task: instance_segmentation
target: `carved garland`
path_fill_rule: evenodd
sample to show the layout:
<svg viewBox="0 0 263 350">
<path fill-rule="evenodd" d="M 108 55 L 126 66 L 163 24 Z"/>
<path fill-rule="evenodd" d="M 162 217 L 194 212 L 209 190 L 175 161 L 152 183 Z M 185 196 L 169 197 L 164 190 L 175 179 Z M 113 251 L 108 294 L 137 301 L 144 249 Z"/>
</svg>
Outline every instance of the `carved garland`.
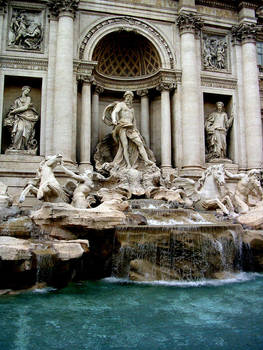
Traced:
<svg viewBox="0 0 263 350">
<path fill-rule="evenodd" d="M 80 46 L 79 55 L 79 59 L 83 59 L 85 48 L 88 42 L 95 33 L 102 28 L 109 25 L 116 24 L 129 24 L 135 26 L 141 27 L 146 30 L 152 35 L 157 38 L 157 39 L 165 49 L 169 57 L 171 68 L 174 68 L 174 60 L 172 52 L 169 47 L 169 46 L 166 41 L 160 34 L 160 33 L 153 28 L 147 24 L 131 17 L 116 17 L 118 18 L 114 18 L 108 19 L 98 24 L 91 29 L 85 36 Z"/>
</svg>

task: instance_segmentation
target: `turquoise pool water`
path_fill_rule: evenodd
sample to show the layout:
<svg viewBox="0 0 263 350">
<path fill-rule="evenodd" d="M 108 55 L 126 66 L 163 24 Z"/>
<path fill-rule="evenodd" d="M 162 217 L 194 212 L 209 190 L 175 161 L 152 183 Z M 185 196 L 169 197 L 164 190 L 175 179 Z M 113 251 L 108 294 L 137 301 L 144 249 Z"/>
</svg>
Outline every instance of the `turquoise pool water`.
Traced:
<svg viewBox="0 0 263 350">
<path fill-rule="evenodd" d="M 207 349 L 212 350 L 222 349 L 227 350 L 263 350 L 263 275 L 251 274 L 240 274 L 231 280 L 225 281 L 205 281 L 197 283 L 181 283 L 177 282 L 144 284 L 134 283 L 113 279 L 108 279 L 96 282 L 86 282 L 74 284 L 62 290 L 41 290 L 13 296 L 1 296 L 0 301 L 0 350 L 124 350 L 178 350 L 182 349 L 201 350 Z"/>
</svg>

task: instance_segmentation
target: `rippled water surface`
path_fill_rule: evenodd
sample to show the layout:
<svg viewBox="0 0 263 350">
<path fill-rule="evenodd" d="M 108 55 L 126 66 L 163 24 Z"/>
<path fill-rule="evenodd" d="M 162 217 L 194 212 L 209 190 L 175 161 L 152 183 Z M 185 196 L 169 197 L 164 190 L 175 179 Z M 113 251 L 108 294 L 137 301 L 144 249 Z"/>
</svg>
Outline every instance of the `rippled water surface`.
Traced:
<svg viewBox="0 0 263 350">
<path fill-rule="evenodd" d="M 226 281 L 206 281 L 194 283 L 134 283 L 112 279 L 95 282 L 86 282 L 75 284 L 62 290 L 41 290 L 13 296 L 1 296 L 0 301 L 0 350 L 108 350 L 178 350 L 182 349 L 203 350 L 229 349 L 234 350 L 263 350 L 263 275 L 249 274 L 239 274 L 233 279 Z"/>
</svg>

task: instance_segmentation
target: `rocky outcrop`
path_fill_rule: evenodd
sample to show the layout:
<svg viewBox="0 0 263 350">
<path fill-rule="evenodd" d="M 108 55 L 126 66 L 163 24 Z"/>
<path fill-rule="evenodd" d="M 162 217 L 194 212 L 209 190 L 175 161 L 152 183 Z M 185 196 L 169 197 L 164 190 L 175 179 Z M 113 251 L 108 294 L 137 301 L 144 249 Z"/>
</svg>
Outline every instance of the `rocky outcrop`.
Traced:
<svg viewBox="0 0 263 350">
<path fill-rule="evenodd" d="M 244 269 L 248 271 L 261 272 L 263 272 L 263 231 L 261 230 L 246 230 L 243 235 L 244 254 L 243 255 L 244 265 Z"/>
<path fill-rule="evenodd" d="M 116 203 L 103 202 L 101 205 L 95 208 L 87 209 L 78 209 L 64 203 L 46 203 L 37 211 L 33 212 L 31 217 L 34 222 L 51 235 L 54 233 L 56 236 L 57 229 L 64 230 L 66 234 L 69 234 L 69 237 L 83 236 L 86 230 L 95 229 L 109 229 L 125 223 L 126 216 L 122 211 L 118 210 L 121 205 L 123 210 L 129 207 L 126 202 Z"/>
<path fill-rule="evenodd" d="M 64 241 L 53 241 L 49 240 L 45 241 L 27 240 L 3 236 L 0 239 L 0 273 L 1 277 L 0 284 L 0 289 L 6 288 L 19 289 L 29 287 L 37 283 L 44 282 L 50 285 L 59 286 L 63 286 L 73 279 L 78 271 L 77 267 L 82 264 L 89 252 L 89 242 L 86 240 Z"/>
</svg>

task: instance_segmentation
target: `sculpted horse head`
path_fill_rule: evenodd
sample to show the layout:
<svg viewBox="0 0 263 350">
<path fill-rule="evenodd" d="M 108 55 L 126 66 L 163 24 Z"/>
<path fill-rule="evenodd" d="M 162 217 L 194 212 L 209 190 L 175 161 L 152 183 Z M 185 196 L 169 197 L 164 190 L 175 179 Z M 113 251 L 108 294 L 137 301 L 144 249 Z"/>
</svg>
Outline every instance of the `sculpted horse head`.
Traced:
<svg viewBox="0 0 263 350">
<path fill-rule="evenodd" d="M 211 195 L 214 196 L 215 194 L 219 194 L 221 191 L 220 192 L 221 187 L 225 185 L 225 178 L 224 165 L 222 164 L 218 164 L 209 167 L 204 171 L 201 177 L 197 182 L 196 190 L 200 193 L 204 192 L 211 191 Z"/>
</svg>

